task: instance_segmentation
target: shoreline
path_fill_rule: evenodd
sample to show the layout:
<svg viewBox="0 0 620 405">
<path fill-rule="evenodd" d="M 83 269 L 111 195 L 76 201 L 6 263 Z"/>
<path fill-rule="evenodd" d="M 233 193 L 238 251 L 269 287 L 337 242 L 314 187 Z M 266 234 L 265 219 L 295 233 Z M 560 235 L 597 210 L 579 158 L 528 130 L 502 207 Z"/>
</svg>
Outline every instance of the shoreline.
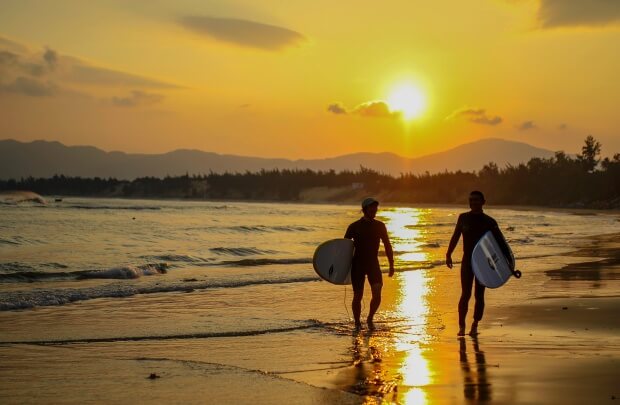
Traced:
<svg viewBox="0 0 620 405">
<path fill-rule="evenodd" d="M 99 199 L 161 201 L 189 202 L 238 203 L 261 204 L 312 205 L 317 205 L 358 206 L 359 202 L 355 200 L 331 201 L 325 200 L 319 201 L 313 200 L 309 201 L 295 200 L 271 200 L 267 199 L 263 200 L 253 199 L 214 199 L 192 198 L 160 197 L 135 197 L 113 196 L 91 196 L 73 195 L 41 194 L 42 197 L 49 198 L 62 198 L 63 202 L 67 198 Z M 551 206 L 531 205 L 495 205 L 487 203 L 484 209 L 502 209 L 522 211 L 542 211 L 564 213 L 572 213 L 576 215 L 601 214 L 620 215 L 620 208 L 612 208 L 606 209 L 598 208 L 578 207 L 572 208 Z M 422 203 L 385 201 L 387 202 L 381 202 L 381 206 L 390 207 L 425 208 L 461 208 L 467 210 L 467 203 Z"/>
</svg>

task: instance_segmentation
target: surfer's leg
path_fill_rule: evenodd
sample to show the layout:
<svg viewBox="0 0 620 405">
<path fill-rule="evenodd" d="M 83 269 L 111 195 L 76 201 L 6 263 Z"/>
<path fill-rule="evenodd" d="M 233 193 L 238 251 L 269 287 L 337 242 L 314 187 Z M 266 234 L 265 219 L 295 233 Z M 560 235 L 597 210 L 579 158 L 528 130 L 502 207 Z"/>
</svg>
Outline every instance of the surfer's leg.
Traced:
<svg viewBox="0 0 620 405">
<path fill-rule="evenodd" d="M 360 315 L 361 317 L 361 304 L 363 296 L 365 279 L 365 274 L 357 268 L 353 268 L 351 272 L 351 278 L 353 290 L 352 310 L 356 328 L 360 328 L 361 326 Z"/>
<path fill-rule="evenodd" d="M 474 293 L 475 297 L 474 320 L 473 321 L 471 330 L 469 335 L 477 335 L 478 331 L 477 332 L 478 322 L 482 319 L 485 305 L 484 297 L 485 287 L 480 283 L 476 279 L 475 284 L 475 289 Z"/>
<path fill-rule="evenodd" d="M 474 275 L 472 270 L 468 263 L 462 262 L 461 267 L 461 286 L 462 290 L 461 295 L 459 302 L 458 308 L 459 316 L 459 335 L 464 335 L 466 324 L 466 317 L 468 310 L 468 303 L 471 297 L 472 290 L 474 278 Z"/>
<path fill-rule="evenodd" d="M 353 298 L 352 303 L 352 310 L 356 328 L 360 328 L 361 326 L 360 315 L 361 317 L 361 304 L 363 296 L 363 288 L 359 290 L 354 290 Z"/>
<path fill-rule="evenodd" d="M 375 283 L 371 285 L 372 297 L 370 302 L 370 306 L 367 321 L 369 328 L 374 329 L 373 319 L 375 314 L 379 307 L 381 302 L 381 297 L 382 283 Z"/>
</svg>

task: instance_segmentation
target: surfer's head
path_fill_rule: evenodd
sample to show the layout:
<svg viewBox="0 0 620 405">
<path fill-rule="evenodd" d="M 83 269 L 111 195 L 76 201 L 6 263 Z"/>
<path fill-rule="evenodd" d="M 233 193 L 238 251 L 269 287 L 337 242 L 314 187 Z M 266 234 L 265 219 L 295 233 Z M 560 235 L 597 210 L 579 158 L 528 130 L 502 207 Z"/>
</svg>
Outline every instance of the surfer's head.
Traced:
<svg viewBox="0 0 620 405">
<path fill-rule="evenodd" d="M 484 194 L 480 191 L 475 190 L 475 191 L 470 192 L 469 197 L 469 205 L 472 211 L 482 211 L 482 208 L 486 201 L 485 202 Z"/>
<path fill-rule="evenodd" d="M 365 216 L 372 219 L 376 216 L 377 211 L 379 203 L 376 199 L 370 197 L 363 200 L 361 206 L 362 206 L 362 210 Z"/>
</svg>

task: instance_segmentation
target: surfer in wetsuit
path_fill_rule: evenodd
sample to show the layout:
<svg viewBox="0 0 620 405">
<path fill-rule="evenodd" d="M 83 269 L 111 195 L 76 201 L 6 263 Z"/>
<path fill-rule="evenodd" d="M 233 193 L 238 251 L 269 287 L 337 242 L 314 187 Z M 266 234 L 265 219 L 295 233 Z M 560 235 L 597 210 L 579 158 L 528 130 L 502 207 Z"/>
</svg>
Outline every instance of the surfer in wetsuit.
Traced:
<svg viewBox="0 0 620 405">
<path fill-rule="evenodd" d="M 364 216 L 349 226 L 344 237 L 354 241 L 355 250 L 352 262 L 351 277 L 354 293 L 352 303 L 352 309 L 356 329 L 361 328 L 360 318 L 361 314 L 361 303 L 363 296 L 365 280 L 367 276 L 371 288 L 372 296 L 367 321 L 369 329 L 374 329 L 373 318 L 381 302 L 382 275 L 378 259 L 379 242 L 383 242 L 385 250 L 389 263 L 389 278 L 394 275 L 394 265 L 393 252 L 385 224 L 375 219 L 378 208 L 379 202 L 372 198 L 366 198 L 362 203 L 362 209 Z"/>
<path fill-rule="evenodd" d="M 492 231 L 497 241 L 504 241 L 503 236 L 495 220 L 483 212 L 483 207 L 485 200 L 483 193 L 479 191 L 472 191 L 469 196 L 470 211 L 459 215 L 446 255 L 446 266 L 452 270 L 453 264 L 451 255 L 459 241 L 461 235 L 463 235 L 463 256 L 461 264 L 461 295 L 458 306 L 459 320 L 459 329 L 458 336 L 464 336 L 466 326 L 465 322 L 473 285 L 475 279 L 475 302 L 473 322 L 469 334 L 473 336 L 478 335 L 478 323 L 482 319 L 484 308 L 484 297 L 485 287 L 475 278 L 471 264 L 472 253 L 477 243 L 487 231 Z"/>
</svg>

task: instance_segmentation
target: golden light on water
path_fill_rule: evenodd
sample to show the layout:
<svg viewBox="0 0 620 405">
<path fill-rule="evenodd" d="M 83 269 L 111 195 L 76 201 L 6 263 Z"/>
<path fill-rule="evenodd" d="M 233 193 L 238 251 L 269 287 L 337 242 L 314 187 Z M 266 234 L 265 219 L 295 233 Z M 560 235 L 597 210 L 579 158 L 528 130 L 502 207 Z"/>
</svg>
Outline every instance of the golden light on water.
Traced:
<svg viewBox="0 0 620 405">
<path fill-rule="evenodd" d="M 418 227 L 420 223 L 428 215 L 428 211 L 415 208 L 396 208 L 385 210 L 381 212 L 381 217 L 385 222 L 395 253 L 396 267 L 415 267 L 414 264 L 427 262 L 430 258 L 428 252 L 421 248 L 424 243 L 425 234 Z"/>
<path fill-rule="evenodd" d="M 418 405 L 425 404 L 429 401 L 423 387 L 432 383 L 432 372 L 430 363 L 424 354 L 424 348 L 420 345 L 428 339 L 429 305 L 428 296 L 430 292 L 430 280 L 424 270 L 402 272 L 399 278 L 400 283 L 395 311 L 395 315 L 401 319 L 401 332 L 394 341 L 394 350 L 402 355 L 398 372 L 401 377 L 402 391 L 401 401 L 407 404 Z M 412 208 L 397 208 L 385 210 L 381 213 L 393 243 L 394 250 L 398 252 L 398 260 L 401 265 L 406 267 L 407 263 L 424 262 L 429 260 L 429 255 L 422 246 L 426 241 L 426 235 L 417 227 L 422 223 L 428 222 L 429 211 Z"/>
</svg>

